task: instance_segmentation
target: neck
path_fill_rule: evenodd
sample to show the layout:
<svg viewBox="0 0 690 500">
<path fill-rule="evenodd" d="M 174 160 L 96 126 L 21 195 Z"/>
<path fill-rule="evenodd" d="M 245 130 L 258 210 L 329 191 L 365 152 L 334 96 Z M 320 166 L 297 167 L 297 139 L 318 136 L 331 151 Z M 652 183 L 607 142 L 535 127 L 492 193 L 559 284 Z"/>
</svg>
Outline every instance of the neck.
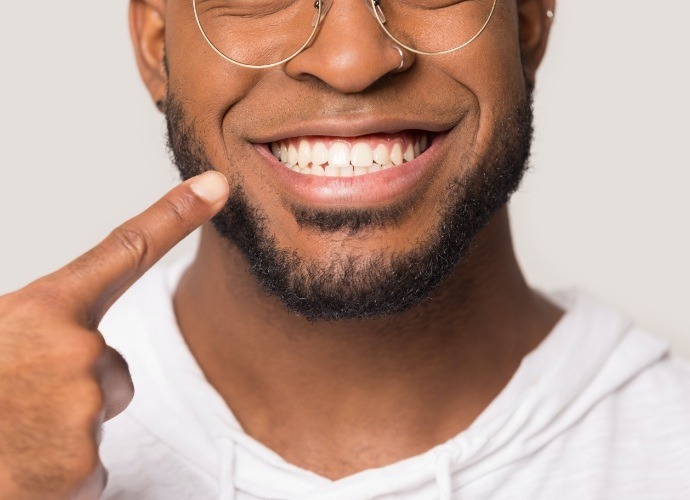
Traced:
<svg viewBox="0 0 690 500">
<path fill-rule="evenodd" d="M 473 248 L 456 271 L 425 304 L 393 317 L 335 322 L 309 322 L 288 312 L 276 298 L 264 294 L 249 272 L 247 263 L 234 247 L 223 244 L 209 227 L 202 236 L 198 257 L 181 281 L 175 297 L 176 314 L 184 337 L 207 378 L 231 408 L 246 432 L 295 464 L 334 479 L 367 468 L 381 466 L 424 451 L 464 430 L 505 386 L 523 357 L 547 335 L 562 313 L 531 290 L 524 281 L 512 249 L 507 212 L 504 208 L 477 237 Z"/>
</svg>

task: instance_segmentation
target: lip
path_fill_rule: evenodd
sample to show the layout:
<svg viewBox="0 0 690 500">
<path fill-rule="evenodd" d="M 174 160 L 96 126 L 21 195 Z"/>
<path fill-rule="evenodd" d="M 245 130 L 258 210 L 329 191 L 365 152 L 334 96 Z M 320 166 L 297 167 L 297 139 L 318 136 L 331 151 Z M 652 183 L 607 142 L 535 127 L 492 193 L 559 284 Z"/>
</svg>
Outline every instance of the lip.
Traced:
<svg viewBox="0 0 690 500">
<path fill-rule="evenodd" d="M 286 124 L 270 133 L 247 138 L 249 142 L 256 144 L 266 144 L 294 137 L 311 136 L 354 137 L 379 133 L 384 134 L 400 132 L 406 130 L 419 130 L 431 132 L 437 134 L 442 134 L 453 127 L 455 123 L 442 123 L 418 119 L 405 119 L 380 117 L 374 120 L 370 118 L 348 117 L 339 116 L 331 119 L 321 119 L 310 121 L 303 121 L 293 124 Z"/>
<path fill-rule="evenodd" d="M 417 158 L 399 166 L 380 171 L 352 177 L 331 177 L 302 174 L 287 168 L 275 158 L 266 144 L 254 144 L 254 147 L 265 160 L 273 178 L 278 179 L 280 186 L 289 193 L 289 196 L 303 204 L 325 207 L 364 207 L 391 203 L 400 200 L 422 185 L 432 165 L 436 164 L 439 152 L 447 134 L 441 133 L 436 135 L 428 149 Z M 320 129 L 319 133 L 333 135 L 333 130 Z M 339 136 L 345 136 L 341 128 Z"/>
</svg>

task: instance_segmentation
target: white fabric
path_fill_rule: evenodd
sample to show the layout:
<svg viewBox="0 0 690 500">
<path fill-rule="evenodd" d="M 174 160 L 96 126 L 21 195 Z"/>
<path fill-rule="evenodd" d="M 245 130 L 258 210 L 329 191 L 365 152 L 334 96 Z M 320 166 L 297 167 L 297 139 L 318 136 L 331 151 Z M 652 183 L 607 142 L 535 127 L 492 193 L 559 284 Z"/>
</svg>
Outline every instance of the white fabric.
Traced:
<svg viewBox="0 0 690 500">
<path fill-rule="evenodd" d="M 171 298 L 185 264 L 181 263 L 168 270 L 153 269 L 113 307 L 100 327 L 109 342 L 127 358 L 137 392 L 128 410 L 107 424 L 100 454 L 111 475 L 103 498 L 148 500 L 209 499 L 426 499 L 690 499 L 690 365 L 668 355 L 667 344 L 636 329 L 624 317 L 578 293 L 555 294 L 552 298 L 568 311 L 544 341 L 524 359 L 506 387 L 466 431 L 420 455 L 334 481 L 294 466 L 243 432 L 232 413 L 204 377 L 181 336 L 175 320 Z"/>
</svg>

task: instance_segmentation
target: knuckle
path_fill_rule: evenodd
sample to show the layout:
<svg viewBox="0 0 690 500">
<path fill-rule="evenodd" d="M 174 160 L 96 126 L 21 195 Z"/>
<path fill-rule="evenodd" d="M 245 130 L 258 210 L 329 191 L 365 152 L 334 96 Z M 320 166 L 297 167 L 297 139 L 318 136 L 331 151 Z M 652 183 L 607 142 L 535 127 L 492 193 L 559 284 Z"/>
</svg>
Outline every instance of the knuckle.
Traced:
<svg viewBox="0 0 690 500">
<path fill-rule="evenodd" d="M 96 381 L 85 385 L 81 392 L 79 400 L 82 401 L 82 419 L 85 420 L 84 424 L 96 424 L 100 425 L 100 422 L 105 403 L 105 397 L 103 389 Z"/>
<path fill-rule="evenodd" d="M 150 244 L 146 234 L 142 229 L 125 226 L 121 226 L 112 231 L 111 236 L 123 251 L 129 255 L 135 268 L 139 267 L 149 253 Z"/>
<path fill-rule="evenodd" d="M 168 213 L 175 223 L 182 227 L 186 227 L 189 226 L 189 214 L 197 200 L 190 196 L 177 196 L 174 200 L 166 197 L 161 200 L 163 205 L 164 210 Z"/>
<path fill-rule="evenodd" d="M 86 485 L 90 478 L 94 477 L 98 472 L 102 466 L 97 446 L 95 442 L 90 442 L 85 446 L 76 454 L 70 457 L 65 465 L 70 479 L 70 490 L 76 490 L 82 488 Z"/>
<path fill-rule="evenodd" d="M 90 331 L 79 328 L 59 328 L 54 330 L 22 333 L 23 339 L 17 349 L 22 351 L 15 363 L 15 369 L 28 379 L 41 380 L 43 384 L 54 386 L 64 383 L 70 383 L 85 379 L 91 379 L 96 370 L 106 348 L 104 340 L 98 335 Z"/>
<path fill-rule="evenodd" d="M 66 354 L 71 358 L 78 362 L 82 365 L 86 365 L 87 369 L 91 369 L 104 353 L 106 346 L 104 339 L 100 336 L 89 331 L 81 332 L 76 338 L 70 340 Z"/>
<path fill-rule="evenodd" d="M 99 383 L 94 380 L 85 380 L 77 384 L 73 384 L 64 395 L 64 403 L 55 411 L 55 415 L 59 420 L 64 428 L 73 429 L 81 435 L 88 436 L 89 441 L 95 440 L 103 418 L 105 402 L 105 396 L 102 388 Z"/>
</svg>

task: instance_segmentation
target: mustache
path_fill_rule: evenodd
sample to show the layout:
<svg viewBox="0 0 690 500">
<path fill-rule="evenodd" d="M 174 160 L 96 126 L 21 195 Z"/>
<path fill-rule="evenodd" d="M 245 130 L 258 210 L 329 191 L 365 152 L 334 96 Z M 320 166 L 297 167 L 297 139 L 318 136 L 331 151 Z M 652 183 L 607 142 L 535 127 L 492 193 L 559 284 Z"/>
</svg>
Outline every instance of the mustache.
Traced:
<svg viewBox="0 0 690 500">
<path fill-rule="evenodd" d="M 380 81 L 365 91 L 354 94 L 341 94 L 317 79 L 308 83 L 289 80 L 284 82 L 279 93 L 275 93 L 276 83 L 273 77 L 260 82 L 250 91 L 233 102 L 229 102 L 223 118 L 235 134 L 252 143 L 267 143 L 275 136 L 281 136 L 280 131 L 305 128 L 312 122 L 317 129 L 319 124 L 355 124 L 374 120 L 378 123 L 410 123 L 405 129 L 418 129 L 439 132 L 447 131 L 461 122 L 476 103 L 469 92 L 460 92 L 450 95 L 446 92 L 430 93 L 429 89 L 412 81 L 409 85 L 396 80 L 388 83 Z"/>
</svg>

